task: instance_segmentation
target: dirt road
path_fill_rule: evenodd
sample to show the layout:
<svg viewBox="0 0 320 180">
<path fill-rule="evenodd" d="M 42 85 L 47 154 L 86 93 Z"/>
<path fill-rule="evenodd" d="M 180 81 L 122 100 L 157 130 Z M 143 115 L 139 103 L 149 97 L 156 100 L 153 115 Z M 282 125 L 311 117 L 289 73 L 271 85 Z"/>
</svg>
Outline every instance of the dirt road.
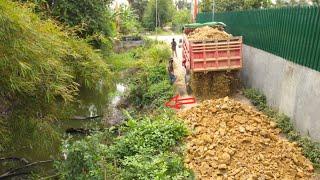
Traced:
<svg viewBox="0 0 320 180">
<path fill-rule="evenodd" d="M 182 39 L 182 35 L 168 35 L 164 36 L 149 36 L 149 38 L 154 39 L 156 39 L 160 41 L 163 41 L 167 43 L 171 46 L 172 39 L 174 38 L 177 43 L 177 57 L 173 56 L 174 60 L 174 73 L 177 79 L 176 79 L 175 83 L 176 93 L 180 95 L 181 97 L 185 98 L 192 97 L 187 94 L 187 93 L 185 81 L 185 76 L 186 72 L 184 67 L 182 65 L 182 46 L 179 47 L 179 40 Z M 196 105 L 197 104 L 192 104 L 190 105 L 185 105 L 181 108 L 184 109 L 188 109 Z"/>
</svg>

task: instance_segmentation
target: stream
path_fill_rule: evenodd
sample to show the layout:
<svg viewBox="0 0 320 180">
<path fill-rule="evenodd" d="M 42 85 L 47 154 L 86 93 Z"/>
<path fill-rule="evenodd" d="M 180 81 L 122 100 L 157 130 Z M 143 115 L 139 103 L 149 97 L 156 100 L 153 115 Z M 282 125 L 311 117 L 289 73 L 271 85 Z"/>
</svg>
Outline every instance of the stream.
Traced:
<svg viewBox="0 0 320 180">
<path fill-rule="evenodd" d="M 51 159 L 60 159 L 62 156 L 60 149 L 61 141 L 71 135 L 73 140 L 78 140 L 88 135 L 81 132 L 65 133 L 71 130 L 82 130 L 87 131 L 103 129 L 121 123 L 124 118 L 121 110 L 119 106 L 126 90 L 127 89 L 125 85 L 121 83 L 117 83 L 115 92 L 107 93 L 107 95 L 93 96 L 90 90 L 81 90 L 79 94 L 79 101 L 74 108 L 74 115 L 70 119 L 57 121 L 52 125 L 55 132 L 59 134 L 59 138 L 53 142 L 53 146 L 46 148 L 37 147 L 39 142 L 35 142 L 36 140 L 25 139 L 20 140 L 28 142 L 30 147 L 20 147 L 18 143 L 16 150 L 4 154 L 0 157 L 13 157 L 24 158 L 31 162 L 41 161 Z M 0 175 L 11 167 L 16 167 L 19 163 L 11 164 L 13 163 L 0 163 Z M 44 171 L 48 172 L 52 171 L 53 167 L 52 162 L 39 167 Z M 14 179 L 19 179 L 18 177 Z"/>
</svg>

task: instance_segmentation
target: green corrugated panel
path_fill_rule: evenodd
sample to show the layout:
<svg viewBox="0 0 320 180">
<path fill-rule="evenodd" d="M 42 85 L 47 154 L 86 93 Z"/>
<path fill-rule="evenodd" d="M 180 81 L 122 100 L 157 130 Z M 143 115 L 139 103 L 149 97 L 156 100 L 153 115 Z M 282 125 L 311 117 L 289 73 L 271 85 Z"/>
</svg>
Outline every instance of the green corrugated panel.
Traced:
<svg viewBox="0 0 320 180">
<path fill-rule="evenodd" d="M 320 27 L 320 12 L 319 10 L 315 10 L 316 12 L 316 22 L 315 27 L 313 32 L 315 39 L 320 39 L 320 35 L 319 31 Z M 311 66 L 313 67 L 317 67 L 316 70 L 320 71 L 320 53 L 312 53 L 311 54 L 313 61 Z M 318 52 L 320 51 L 320 41 L 314 41 L 313 44 L 313 49 L 316 49 L 317 51 Z M 318 48 L 319 46 L 319 49 L 316 48 Z"/>
<path fill-rule="evenodd" d="M 244 43 L 269 52 L 282 57 L 288 60 L 311 68 L 320 71 L 320 9 L 317 5 L 312 7 L 290 7 L 275 9 L 266 9 L 219 13 L 215 14 L 215 21 L 220 21 L 225 23 L 229 26 L 225 30 L 234 35 L 240 35 L 244 36 Z M 197 17 L 197 22 L 203 23 L 211 21 L 212 15 L 211 13 L 200 13 Z"/>
</svg>

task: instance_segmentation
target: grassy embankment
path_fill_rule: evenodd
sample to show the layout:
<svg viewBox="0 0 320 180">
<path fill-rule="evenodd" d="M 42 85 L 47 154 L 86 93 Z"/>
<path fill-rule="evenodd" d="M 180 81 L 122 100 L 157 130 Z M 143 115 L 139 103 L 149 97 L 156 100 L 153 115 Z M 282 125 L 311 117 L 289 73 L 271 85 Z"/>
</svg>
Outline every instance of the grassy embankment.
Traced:
<svg viewBox="0 0 320 180">
<path fill-rule="evenodd" d="M 48 159 L 50 154 L 58 148 L 52 148 L 59 144 L 59 135 L 53 128 L 51 124 L 56 121 L 68 118 L 73 114 L 73 108 L 78 101 L 80 89 L 90 89 L 93 94 L 100 94 L 112 88 L 112 74 L 101 55 L 94 50 L 82 39 L 78 38 L 65 28 L 50 19 L 46 20 L 42 19 L 29 8 L 18 3 L 6 0 L 1 0 L 0 5 L 0 109 L 1 114 L 0 119 L 1 126 L 0 131 L 0 152 L 6 156 L 10 156 L 18 152 L 23 157 L 29 159 L 30 152 L 38 152 L 37 155 L 40 159 Z M 97 84 L 101 84 L 100 88 L 97 88 Z"/>
</svg>

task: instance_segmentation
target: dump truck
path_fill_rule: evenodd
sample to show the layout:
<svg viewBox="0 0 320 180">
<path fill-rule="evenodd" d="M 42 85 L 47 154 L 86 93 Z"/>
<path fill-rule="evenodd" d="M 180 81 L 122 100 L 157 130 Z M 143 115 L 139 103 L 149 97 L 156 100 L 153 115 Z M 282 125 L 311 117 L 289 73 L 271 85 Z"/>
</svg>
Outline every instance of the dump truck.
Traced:
<svg viewBox="0 0 320 180">
<path fill-rule="evenodd" d="M 191 73 L 191 82 L 186 83 L 191 85 L 191 88 L 195 95 L 204 96 L 208 95 L 209 96 L 222 96 L 228 95 L 234 85 L 234 80 L 238 78 L 239 71 L 242 67 L 242 36 L 236 36 L 234 37 L 224 32 L 225 24 L 220 22 L 209 22 L 211 23 L 198 24 L 200 23 L 189 24 L 184 26 L 184 33 L 182 43 L 182 65 L 187 69 L 187 73 Z M 208 36 L 190 38 L 193 36 L 197 36 L 197 34 L 193 32 L 202 27 L 208 27 L 213 28 L 213 34 Z M 220 34 L 220 31 L 223 38 L 213 35 L 216 33 Z M 219 93 L 219 91 L 223 91 L 223 93 Z"/>
</svg>

